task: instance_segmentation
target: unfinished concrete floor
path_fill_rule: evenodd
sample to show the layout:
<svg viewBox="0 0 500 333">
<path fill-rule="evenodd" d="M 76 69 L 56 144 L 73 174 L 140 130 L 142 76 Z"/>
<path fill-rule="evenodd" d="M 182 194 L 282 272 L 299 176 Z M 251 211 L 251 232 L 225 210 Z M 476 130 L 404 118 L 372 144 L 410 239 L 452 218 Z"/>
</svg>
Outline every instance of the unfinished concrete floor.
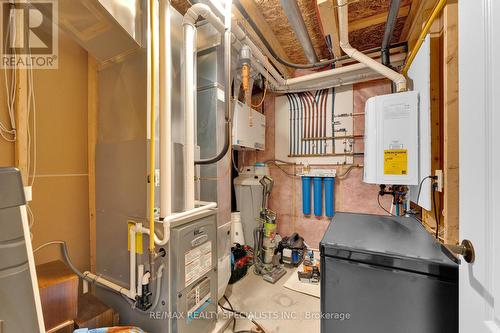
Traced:
<svg viewBox="0 0 500 333">
<path fill-rule="evenodd" d="M 261 276 L 254 275 L 252 266 L 244 278 L 233 285 L 228 287 L 226 294 L 235 309 L 241 312 L 248 313 L 254 316 L 254 319 L 266 329 L 268 333 L 286 333 L 295 332 L 320 333 L 320 320 L 316 317 L 320 312 L 320 300 L 318 298 L 287 289 L 282 285 L 287 281 L 291 274 L 295 274 L 295 269 L 287 269 L 287 274 L 283 277 L 274 285 L 263 280 Z M 237 320 L 236 327 L 236 331 L 246 330 L 254 327 L 250 321 L 242 318 Z M 232 333 L 232 322 L 224 332 L 225 333 Z"/>
</svg>

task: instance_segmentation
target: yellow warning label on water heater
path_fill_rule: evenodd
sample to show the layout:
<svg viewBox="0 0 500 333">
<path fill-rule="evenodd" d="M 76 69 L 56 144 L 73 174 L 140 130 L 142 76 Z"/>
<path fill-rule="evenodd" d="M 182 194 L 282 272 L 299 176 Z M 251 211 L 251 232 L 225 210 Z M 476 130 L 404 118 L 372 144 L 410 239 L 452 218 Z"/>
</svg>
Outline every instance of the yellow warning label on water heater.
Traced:
<svg viewBox="0 0 500 333">
<path fill-rule="evenodd" d="M 384 175 L 407 175 L 408 171 L 408 151 L 405 149 L 397 149 L 393 150 L 384 150 Z"/>
</svg>

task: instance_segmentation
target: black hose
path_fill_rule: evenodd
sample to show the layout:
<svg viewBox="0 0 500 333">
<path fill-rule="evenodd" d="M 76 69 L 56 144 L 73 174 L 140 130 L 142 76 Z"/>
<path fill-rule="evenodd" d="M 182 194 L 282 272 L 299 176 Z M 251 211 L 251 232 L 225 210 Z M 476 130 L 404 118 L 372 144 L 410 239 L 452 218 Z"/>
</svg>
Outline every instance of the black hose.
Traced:
<svg viewBox="0 0 500 333">
<path fill-rule="evenodd" d="M 437 190 L 436 188 L 436 184 L 433 184 L 433 190 L 432 194 L 433 198 L 433 205 L 436 223 L 435 239 L 439 240 L 439 229 L 440 219 L 439 217 L 440 213 L 437 209 L 436 198 L 435 194 Z"/>
<path fill-rule="evenodd" d="M 235 314 L 243 317 L 249 320 L 256 326 L 260 329 L 261 332 L 265 332 L 265 330 L 259 323 L 254 320 L 250 318 L 244 313 L 241 312 L 234 309 L 230 302 L 228 298 L 224 295 L 223 297 L 230 307 L 231 308 L 224 307 L 222 304 L 218 303 L 219 307 L 226 311 L 231 312 Z M 258 333 L 252 330 L 241 330 L 243 331 L 233 332 L 236 333 Z"/>
<path fill-rule="evenodd" d="M 229 137 L 231 134 L 231 122 L 230 120 L 226 120 L 226 132 L 224 136 L 225 138 L 224 144 L 222 150 L 215 156 L 211 158 L 198 160 L 195 161 L 195 165 L 208 165 L 216 163 L 226 156 L 230 146 Z M 229 101 L 226 102 L 229 103 Z"/>
<path fill-rule="evenodd" d="M 67 245 L 65 241 L 56 240 L 54 241 L 48 242 L 40 246 L 33 251 L 34 253 L 50 245 L 60 245 L 61 251 L 65 262 L 69 268 L 83 280 L 85 280 L 91 283 L 96 282 L 80 271 L 72 262 L 69 256 Z M 100 284 L 95 284 L 100 287 L 122 295 L 125 300 L 130 304 L 133 309 L 143 314 L 148 314 L 149 312 L 141 310 L 135 307 L 135 302 L 119 292 L 104 285 Z M 158 305 L 161 291 L 161 283 L 160 279 L 152 279 L 152 280 L 156 281 L 156 293 L 152 308 L 150 309 L 154 309 Z M 158 271 L 160 271 L 164 269 L 163 265 L 162 263 Z"/>
<path fill-rule="evenodd" d="M 195 165 L 208 165 L 216 163 L 226 156 L 230 146 L 230 137 L 232 133 L 232 125 L 231 115 L 232 111 L 231 106 L 231 97 L 231 57 L 232 37 L 230 28 L 226 28 L 224 35 L 224 61 L 225 83 L 224 91 L 225 101 L 225 120 L 226 124 L 224 144 L 222 150 L 215 156 L 211 158 L 205 159 L 195 160 Z"/>
<path fill-rule="evenodd" d="M 56 241 L 52 241 L 45 243 L 33 250 L 33 253 L 35 253 L 43 248 L 48 246 L 51 245 L 60 245 L 61 251 L 64 259 L 69 268 L 82 279 L 89 280 L 85 275 L 75 267 L 69 257 L 67 246 L 66 242 L 58 240 L 54 240 Z"/>
</svg>

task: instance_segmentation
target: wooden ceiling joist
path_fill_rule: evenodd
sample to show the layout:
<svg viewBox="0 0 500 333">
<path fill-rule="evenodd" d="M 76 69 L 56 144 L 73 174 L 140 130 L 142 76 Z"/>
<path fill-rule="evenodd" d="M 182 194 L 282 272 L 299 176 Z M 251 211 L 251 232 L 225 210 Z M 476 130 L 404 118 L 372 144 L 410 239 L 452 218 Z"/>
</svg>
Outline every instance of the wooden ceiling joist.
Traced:
<svg viewBox="0 0 500 333">
<path fill-rule="evenodd" d="M 361 20 L 355 21 L 349 24 L 349 32 L 360 30 L 365 28 L 383 23 L 387 21 L 388 12 L 384 12 L 379 14 L 368 17 Z M 399 9 L 397 18 L 408 16 L 411 6 L 404 6 Z"/>
<path fill-rule="evenodd" d="M 324 36 L 330 36 L 331 41 L 332 45 L 332 49 L 335 57 L 340 57 L 342 54 L 339 43 L 339 39 L 338 18 L 336 6 L 334 4 L 334 0 L 317 0 L 317 5 L 318 9 L 323 32 Z"/>
<path fill-rule="evenodd" d="M 418 37 L 425 23 L 429 18 L 434 8 L 437 4 L 439 0 L 413 0 L 411 7 L 400 37 L 400 41 L 408 41 L 408 46 L 410 50 L 412 49 L 415 44 Z"/>
</svg>

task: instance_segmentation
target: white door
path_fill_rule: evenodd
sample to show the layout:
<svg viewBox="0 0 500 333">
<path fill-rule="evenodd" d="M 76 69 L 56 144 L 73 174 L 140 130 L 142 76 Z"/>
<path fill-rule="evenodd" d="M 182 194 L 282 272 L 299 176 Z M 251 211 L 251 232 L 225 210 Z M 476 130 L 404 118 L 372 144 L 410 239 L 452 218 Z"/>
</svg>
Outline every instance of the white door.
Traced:
<svg viewBox="0 0 500 333">
<path fill-rule="evenodd" d="M 459 106 L 460 130 L 460 239 L 470 239 L 474 246 L 476 254 L 474 264 L 467 264 L 463 259 L 460 268 L 460 333 L 500 332 L 500 104 L 500 0 L 459 0 Z"/>
</svg>

